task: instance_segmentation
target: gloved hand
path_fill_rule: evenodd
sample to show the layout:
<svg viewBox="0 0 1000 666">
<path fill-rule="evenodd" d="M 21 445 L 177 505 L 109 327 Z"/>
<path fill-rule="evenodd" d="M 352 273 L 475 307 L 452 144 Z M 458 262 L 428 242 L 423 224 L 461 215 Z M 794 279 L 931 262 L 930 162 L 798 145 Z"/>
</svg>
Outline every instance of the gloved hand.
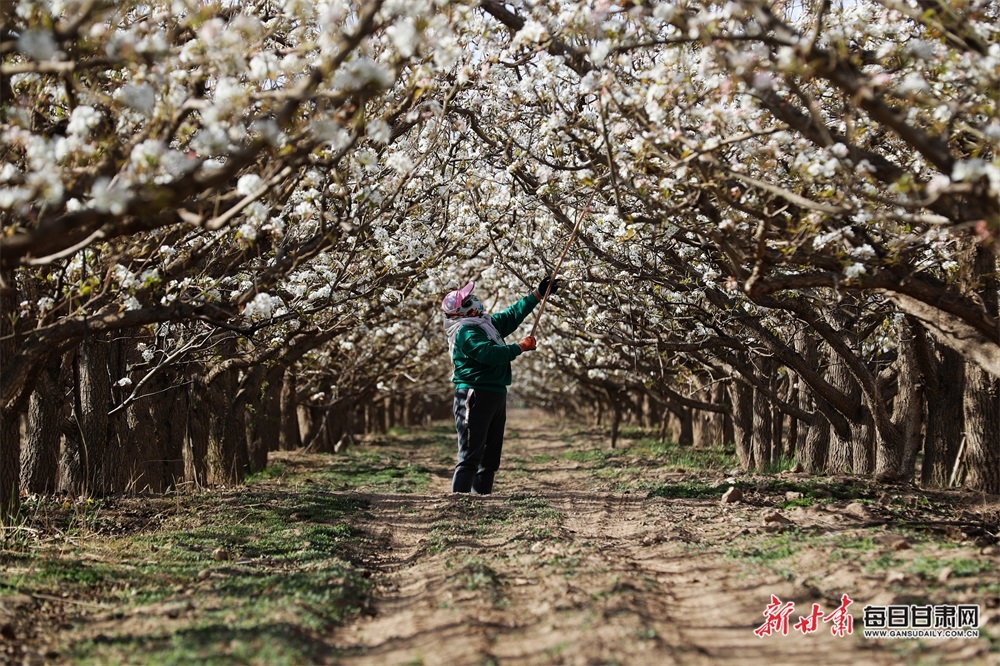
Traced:
<svg viewBox="0 0 1000 666">
<path fill-rule="evenodd" d="M 532 336 L 527 336 L 518 343 L 523 353 L 524 352 L 534 350 L 536 349 L 536 339 Z"/>
<path fill-rule="evenodd" d="M 546 291 L 549 287 L 550 280 L 550 276 L 546 276 L 539 284 L 537 290 L 537 294 L 539 298 L 544 298 Z M 550 295 L 555 294 L 559 285 L 559 280 L 557 279 L 552 282 Z"/>
</svg>

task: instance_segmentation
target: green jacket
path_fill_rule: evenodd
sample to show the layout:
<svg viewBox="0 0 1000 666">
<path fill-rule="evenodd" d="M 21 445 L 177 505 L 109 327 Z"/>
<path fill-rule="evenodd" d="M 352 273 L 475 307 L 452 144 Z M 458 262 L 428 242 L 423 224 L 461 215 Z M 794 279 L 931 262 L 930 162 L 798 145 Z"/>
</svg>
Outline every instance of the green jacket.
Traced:
<svg viewBox="0 0 1000 666">
<path fill-rule="evenodd" d="M 457 389 L 470 388 L 506 393 L 506 387 L 512 383 L 511 361 L 522 353 L 519 344 L 499 344 L 494 342 L 480 326 L 466 325 L 459 330 L 455 338 L 453 357 L 454 368 L 453 381 Z M 514 332 L 540 301 L 533 294 L 529 294 L 500 313 L 491 316 L 491 321 L 502 338 Z"/>
</svg>

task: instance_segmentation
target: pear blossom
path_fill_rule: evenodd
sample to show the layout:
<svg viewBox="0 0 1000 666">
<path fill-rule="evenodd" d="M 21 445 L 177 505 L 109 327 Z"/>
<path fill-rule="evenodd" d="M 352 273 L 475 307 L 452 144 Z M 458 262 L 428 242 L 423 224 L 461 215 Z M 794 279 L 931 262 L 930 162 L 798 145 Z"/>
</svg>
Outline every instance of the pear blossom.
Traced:
<svg viewBox="0 0 1000 666">
<path fill-rule="evenodd" d="M 17 39 L 17 49 L 21 52 L 38 61 L 46 61 L 54 59 L 58 52 L 58 45 L 51 31 L 36 29 L 30 29 L 23 32 Z"/>
<path fill-rule="evenodd" d="M 68 134 L 84 138 L 88 137 L 92 129 L 98 126 L 102 119 L 102 114 L 91 106 L 87 105 L 82 105 L 75 108 L 70 115 L 70 119 L 67 128 Z"/>
</svg>

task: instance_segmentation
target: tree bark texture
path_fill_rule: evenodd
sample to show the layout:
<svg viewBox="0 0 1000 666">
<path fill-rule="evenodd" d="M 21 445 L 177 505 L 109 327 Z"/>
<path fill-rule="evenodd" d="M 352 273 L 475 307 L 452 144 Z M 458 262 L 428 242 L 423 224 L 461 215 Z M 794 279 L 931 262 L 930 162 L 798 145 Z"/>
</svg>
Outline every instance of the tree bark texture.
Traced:
<svg viewBox="0 0 1000 666">
<path fill-rule="evenodd" d="M 725 443 L 725 415 L 721 413 L 698 410 L 696 414 L 693 429 L 693 446 L 697 448 L 718 446 Z M 702 391 L 705 401 L 719 404 L 723 404 L 725 388 L 720 382 Z"/>
<path fill-rule="evenodd" d="M 833 473 L 858 472 L 853 469 L 854 463 L 854 455 L 856 423 L 849 419 L 850 437 L 846 438 L 839 436 L 835 431 L 831 431 L 831 435 L 826 466 L 826 472 Z M 861 411 L 861 390 L 845 363 L 834 351 L 829 350 L 828 369 L 828 378 L 830 383 L 847 396 L 857 413 Z"/>
<path fill-rule="evenodd" d="M 279 449 L 284 451 L 300 449 L 302 445 L 301 433 L 299 428 L 296 405 L 297 398 L 296 391 L 296 377 L 293 369 L 288 369 L 283 373 L 280 397 L 280 424 Z"/>
<path fill-rule="evenodd" d="M 822 413 L 817 410 L 812 422 L 805 425 L 805 438 L 801 447 L 796 453 L 796 460 L 810 473 L 818 474 L 826 471 L 832 430 L 829 421 Z"/>
<path fill-rule="evenodd" d="M 247 385 L 249 404 L 246 414 L 248 439 L 248 450 L 251 472 L 259 472 L 266 468 L 269 451 L 278 449 L 281 426 L 280 406 L 282 369 L 278 368 L 266 371 L 262 368 L 251 372 Z"/>
<path fill-rule="evenodd" d="M 109 376 L 109 343 L 105 336 L 88 336 L 81 344 L 77 351 L 76 362 L 76 378 L 74 408 L 81 452 L 80 458 L 84 466 L 84 491 L 100 496 L 114 491 L 118 463 L 109 444 L 109 426 L 108 413 L 111 403 L 111 380 Z"/>
<path fill-rule="evenodd" d="M 897 474 L 901 480 L 911 481 L 915 478 L 917 456 L 922 442 L 923 420 L 925 398 L 924 389 L 925 384 L 917 357 L 917 331 L 922 327 L 916 319 L 906 318 L 899 325 L 900 348 L 899 355 L 899 388 L 894 407 L 893 420 L 902 430 L 902 447 L 901 463 Z"/>
<path fill-rule="evenodd" d="M 20 416 L 17 409 L 0 403 L 0 524 L 6 524 L 17 514 L 20 503 Z M 0 277 L 0 337 L 0 373 L 17 352 L 13 341 L 14 323 L 11 316 L 17 309 L 17 292 L 13 285 L 13 275 L 5 271 Z"/>
<path fill-rule="evenodd" d="M 154 411 L 159 422 L 164 423 L 162 415 L 166 415 L 165 428 L 169 434 L 165 441 L 165 457 L 162 464 L 163 480 L 167 488 L 173 488 L 186 481 L 185 473 L 184 450 L 187 442 L 189 425 L 187 404 L 189 391 L 189 386 L 183 383 L 183 377 L 175 372 L 171 372 L 169 382 L 172 388 L 166 394 L 168 400 L 157 400 L 157 407 Z M 165 401 L 168 405 L 163 409 Z"/>
<path fill-rule="evenodd" d="M 766 469 L 773 463 L 772 456 L 774 448 L 772 422 L 771 400 L 763 391 L 755 389 L 753 393 L 752 452 L 750 469 L 761 471 Z M 764 383 L 772 385 L 774 365 L 769 359 L 759 359 L 758 364 L 761 369 L 761 378 Z"/>
<path fill-rule="evenodd" d="M 787 452 L 784 444 L 786 432 L 785 423 L 785 416 L 777 404 L 772 403 L 771 408 L 771 441 L 770 464 L 773 468 L 777 468 L 784 457 L 794 452 L 790 446 Z M 772 383 L 772 387 L 776 395 L 780 395 L 786 391 L 786 383 L 782 378 L 778 377 Z"/>
<path fill-rule="evenodd" d="M 18 419 L 0 410 L 0 439 L 3 443 L 0 459 L 0 525 L 7 524 L 17 515 L 20 505 L 19 482 L 19 472 L 20 424 Z"/>
<path fill-rule="evenodd" d="M 753 419 L 754 389 L 744 381 L 734 378 L 730 384 L 730 390 L 732 402 L 732 419 L 736 452 L 742 469 L 749 470 L 754 466 L 753 451 Z"/>
<path fill-rule="evenodd" d="M 667 417 L 672 421 L 672 438 L 679 446 L 686 447 L 690 447 L 694 446 L 695 438 L 695 418 L 692 409 L 676 402 L 671 402 L 668 398 L 667 403 Z"/>
<path fill-rule="evenodd" d="M 616 449 L 619 431 L 623 416 L 623 407 L 619 395 L 620 391 L 619 387 L 606 383 L 605 389 L 611 411 L 612 419 L 610 429 L 610 448 Z"/>
<path fill-rule="evenodd" d="M 186 415 L 177 413 L 178 404 L 183 404 L 179 390 L 174 384 L 174 374 L 169 368 L 156 373 L 143 387 L 144 395 L 127 408 L 126 415 L 131 438 L 124 443 L 133 446 L 137 455 L 134 477 L 131 482 L 137 490 L 160 493 L 172 487 L 183 476 L 182 452 L 183 438 L 177 436 L 177 430 L 183 431 L 186 425 Z"/>
<path fill-rule="evenodd" d="M 134 492 L 148 490 L 149 486 L 144 477 L 146 461 L 163 458 L 162 447 L 159 441 L 160 430 L 151 421 L 149 410 L 150 399 L 139 399 L 128 404 L 126 408 L 108 416 L 108 439 L 105 452 L 105 474 L 110 482 L 107 492 Z M 119 380 L 131 379 L 130 362 L 139 359 L 134 339 L 136 332 L 133 328 L 116 332 L 110 340 L 107 372 L 111 388 L 111 398 L 104 410 L 109 411 L 122 404 L 133 391 L 132 385 L 118 385 Z M 143 390 L 149 391 L 155 384 Z"/>
<path fill-rule="evenodd" d="M 871 412 L 867 407 L 862 407 L 861 418 L 851 425 L 852 437 L 851 451 L 852 455 L 852 474 L 864 476 L 871 475 L 874 470 L 876 431 Z"/>
<path fill-rule="evenodd" d="M 66 402 L 63 398 L 65 390 L 62 380 L 63 367 L 60 358 L 56 357 L 43 364 L 36 380 L 36 385 L 29 398 L 28 409 L 20 459 L 20 483 L 23 490 L 30 493 L 51 494 L 57 490 L 60 448 L 63 426 L 69 416 L 65 410 Z"/>
<path fill-rule="evenodd" d="M 921 467 L 921 482 L 924 486 L 946 487 L 949 483 L 962 440 L 964 429 L 965 361 L 959 353 L 951 347 L 937 342 L 921 328 L 916 331 L 917 355 L 925 385 L 925 405 L 923 445 L 923 455 Z"/>
<path fill-rule="evenodd" d="M 967 378 L 963 412 L 965 424 L 965 446 L 964 463 L 966 471 L 965 486 L 971 489 L 993 494 L 1000 494 L 1000 381 L 978 365 L 969 364 L 966 369 Z"/>
<path fill-rule="evenodd" d="M 821 473 L 825 471 L 830 445 L 831 426 L 829 421 L 814 403 L 808 383 L 796 374 L 791 379 L 797 406 L 805 411 L 812 411 L 814 415 L 811 421 L 800 423 L 796 440 L 795 460 L 811 473 Z M 804 327 L 797 332 L 794 339 L 795 349 L 809 366 L 819 370 L 824 357 L 817 342 L 808 333 Z"/>
<path fill-rule="evenodd" d="M 186 393 L 187 419 L 187 433 L 183 453 L 185 482 L 197 488 L 205 486 L 208 482 L 207 457 L 209 437 L 209 415 L 212 407 L 209 401 L 209 392 L 201 383 L 196 380 L 190 384 Z"/>
<path fill-rule="evenodd" d="M 994 494 L 1000 493 L 1000 377 L 987 371 L 983 366 L 970 363 L 966 370 L 966 389 L 964 405 L 966 451 L 965 460 L 967 471 L 966 486 L 972 489 Z M 988 313 L 995 317 L 1000 313 L 1000 278 L 997 271 L 997 259 L 992 250 L 982 245 L 977 245 L 974 265 L 975 289 Z M 1000 344 L 1000 330 L 993 341 Z"/>
<path fill-rule="evenodd" d="M 236 372 L 232 370 L 227 370 L 216 377 L 208 388 L 210 410 L 208 416 L 207 481 L 210 485 L 236 485 L 244 480 L 249 465 L 249 458 L 246 445 L 247 439 L 244 415 L 245 407 L 233 402 L 238 384 Z"/>
</svg>

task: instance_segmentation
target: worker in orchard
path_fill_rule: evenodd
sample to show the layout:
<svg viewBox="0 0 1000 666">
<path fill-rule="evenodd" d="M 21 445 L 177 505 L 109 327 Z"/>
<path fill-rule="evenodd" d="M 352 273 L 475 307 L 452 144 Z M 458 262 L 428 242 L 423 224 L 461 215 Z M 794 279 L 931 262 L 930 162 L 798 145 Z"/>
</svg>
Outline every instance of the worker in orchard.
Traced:
<svg viewBox="0 0 1000 666">
<path fill-rule="evenodd" d="M 548 293 L 554 293 L 558 281 L 551 282 L 547 276 L 536 289 L 500 313 L 491 315 L 485 312 L 481 301 L 473 294 L 474 283 L 470 282 L 463 288 L 448 293 L 443 300 L 444 328 L 448 338 L 450 355 L 454 366 L 453 380 L 455 391 L 453 407 L 458 438 L 457 462 L 452 481 L 452 492 L 486 495 L 492 492 L 495 476 L 500 464 L 505 429 L 507 388 L 512 382 L 511 362 L 523 353 L 536 349 L 536 340 L 530 334 L 515 344 L 506 344 L 504 338 L 514 332 Z"/>
</svg>

